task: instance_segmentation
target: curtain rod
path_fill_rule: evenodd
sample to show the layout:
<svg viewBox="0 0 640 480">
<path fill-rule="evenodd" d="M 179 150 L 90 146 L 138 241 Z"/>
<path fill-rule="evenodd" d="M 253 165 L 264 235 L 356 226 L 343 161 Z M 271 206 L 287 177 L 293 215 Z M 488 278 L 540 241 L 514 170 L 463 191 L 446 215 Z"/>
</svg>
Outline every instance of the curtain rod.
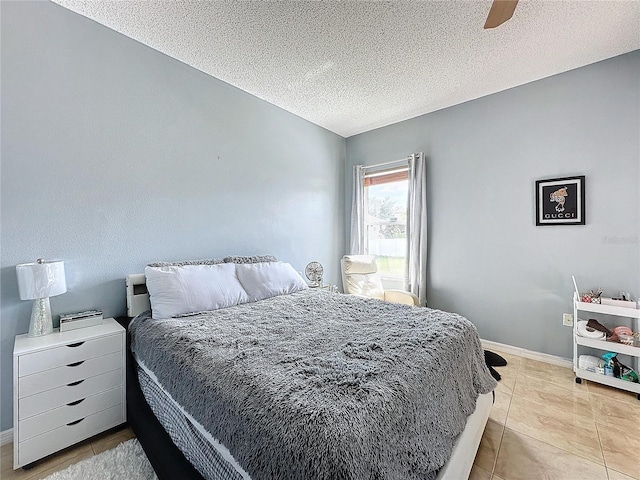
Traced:
<svg viewBox="0 0 640 480">
<path fill-rule="evenodd" d="M 401 159 L 383 163 L 378 164 L 369 166 L 363 166 L 363 170 L 367 171 L 368 170 L 372 170 L 377 169 L 382 167 L 391 166 L 397 164 L 398 164 L 399 167 L 402 163 L 402 162 L 406 162 L 412 157 L 408 156 Z"/>
</svg>

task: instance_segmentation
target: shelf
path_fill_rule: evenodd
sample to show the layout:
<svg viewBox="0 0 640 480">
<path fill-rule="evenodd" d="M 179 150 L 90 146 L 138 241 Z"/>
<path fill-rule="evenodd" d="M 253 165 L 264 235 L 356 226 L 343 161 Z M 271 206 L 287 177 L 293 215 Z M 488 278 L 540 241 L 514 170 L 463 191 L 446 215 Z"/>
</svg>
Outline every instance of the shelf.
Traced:
<svg viewBox="0 0 640 480">
<path fill-rule="evenodd" d="M 640 319 L 640 309 L 636 309 L 632 308 L 609 305 L 605 305 L 583 302 L 576 302 L 576 306 L 577 310 L 612 315 L 634 318 Z"/>
<path fill-rule="evenodd" d="M 608 342 L 604 340 L 582 337 L 577 334 L 578 311 L 590 312 L 613 316 L 630 318 L 634 319 L 635 330 L 639 330 L 640 318 L 640 309 L 610 305 L 596 304 L 578 301 L 578 296 L 574 293 L 574 316 L 573 339 L 573 362 L 576 379 L 583 379 L 636 393 L 640 401 L 640 384 L 631 382 L 585 370 L 578 367 L 579 354 L 578 347 L 583 346 L 617 353 L 634 357 L 631 367 L 640 373 L 640 346 L 631 346 L 615 342 Z"/>
<path fill-rule="evenodd" d="M 626 345 L 621 343 L 604 341 L 603 340 L 593 339 L 576 335 L 575 339 L 578 345 L 586 346 L 602 350 L 605 350 L 636 357 L 640 357 L 640 347 Z"/>
<path fill-rule="evenodd" d="M 631 382 L 608 376 L 592 372 L 578 368 L 574 368 L 574 370 L 576 377 L 603 384 L 613 387 L 640 394 L 640 384 Z"/>
</svg>

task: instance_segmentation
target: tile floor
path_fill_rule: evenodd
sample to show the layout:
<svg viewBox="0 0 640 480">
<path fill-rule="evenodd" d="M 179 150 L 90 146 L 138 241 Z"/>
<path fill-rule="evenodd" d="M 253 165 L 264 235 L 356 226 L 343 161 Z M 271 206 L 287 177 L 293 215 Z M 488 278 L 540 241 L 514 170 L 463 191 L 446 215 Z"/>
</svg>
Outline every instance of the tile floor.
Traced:
<svg viewBox="0 0 640 480">
<path fill-rule="evenodd" d="M 572 370 L 496 351 L 507 359 L 509 365 L 495 369 L 503 376 L 496 391 L 496 399 L 469 480 L 623 480 L 640 479 L 640 403 L 634 394 L 586 381 L 576 385 Z"/>
<path fill-rule="evenodd" d="M 581 385 L 575 384 L 573 371 L 568 369 L 496 351 L 508 360 L 508 366 L 496 368 L 503 377 L 496 391 L 496 402 L 493 408 L 469 480 L 640 480 L 640 403 L 633 394 L 584 381 Z M 12 444 L 0 448 L 0 478 L 4 480 L 17 479 L 41 479 L 72 464 L 110 448 L 134 436 L 130 427 L 106 433 L 49 457 L 29 470 L 12 470 Z"/>
</svg>

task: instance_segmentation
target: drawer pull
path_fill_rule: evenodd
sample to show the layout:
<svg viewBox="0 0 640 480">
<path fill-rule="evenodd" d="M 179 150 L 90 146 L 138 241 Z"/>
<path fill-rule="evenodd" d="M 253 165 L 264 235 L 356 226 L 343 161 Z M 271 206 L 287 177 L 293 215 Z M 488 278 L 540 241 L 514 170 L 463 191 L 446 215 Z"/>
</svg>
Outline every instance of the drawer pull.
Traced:
<svg viewBox="0 0 640 480">
<path fill-rule="evenodd" d="M 83 421 L 85 419 L 83 418 L 69 423 L 65 425 L 69 426 L 72 426 L 77 424 Z"/>
<path fill-rule="evenodd" d="M 81 361 L 77 362 L 65 365 L 68 367 L 75 367 L 80 365 L 84 363 L 84 361 Z"/>
<path fill-rule="evenodd" d="M 80 342 L 66 345 L 68 347 L 69 347 L 73 348 L 78 347 L 84 344 L 86 342 L 82 341 L 84 342 Z"/>
<path fill-rule="evenodd" d="M 83 380 L 85 379 L 81 380 L 67 384 L 67 386 L 76 386 L 80 384 L 86 380 Z"/>
<path fill-rule="evenodd" d="M 74 406 L 79 404 L 85 400 L 85 398 L 79 400 L 66 404 L 68 406 Z"/>
</svg>

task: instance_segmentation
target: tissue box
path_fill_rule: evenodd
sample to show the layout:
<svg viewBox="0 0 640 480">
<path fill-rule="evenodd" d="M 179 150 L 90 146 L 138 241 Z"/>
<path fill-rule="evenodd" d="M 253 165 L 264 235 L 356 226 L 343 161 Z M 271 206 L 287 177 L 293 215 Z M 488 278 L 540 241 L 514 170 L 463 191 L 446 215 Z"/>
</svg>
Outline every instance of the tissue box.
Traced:
<svg viewBox="0 0 640 480">
<path fill-rule="evenodd" d="M 73 314 L 60 315 L 60 332 L 62 332 L 98 325 L 103 323 L 103 316 L 101 311 L 96 310 L 81 312 Z"/>
</svg>

